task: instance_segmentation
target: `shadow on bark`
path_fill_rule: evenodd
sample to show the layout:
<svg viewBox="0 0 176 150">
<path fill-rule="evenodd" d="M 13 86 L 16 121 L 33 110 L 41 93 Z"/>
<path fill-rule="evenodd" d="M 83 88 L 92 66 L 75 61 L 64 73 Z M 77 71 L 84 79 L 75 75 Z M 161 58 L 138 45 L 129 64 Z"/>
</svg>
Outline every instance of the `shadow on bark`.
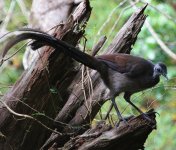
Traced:
<svg viewBox="0 0 176 150">
<path fill-rule="evenodd" d="M 102 121 L 95 127 L 90 129 L 90 124 L 101 107 L 108 98 L 109 91 L 106 89 L 97 72 L 92 70 L 88 70 L 88 74 L 82 74 L 82 68 L 70 58 L 58 50 L 54 50 L 48 47 L 44 47 L 41 51 L 41 56 L 27 71 L 26 69 L 20 78 L 2 99 L 11 109 L 18 113 L 31 115 L 52 129 L 62 133 L 63 134 L 57 134 L 42 127 L 33 120 L 22 119 L 9 112 L 7 108 L 2 105 L 0 111 L 0 129 L 2 136 L 0 134 L 0 149 L 4 150 L 13 149 L 23 149 L 27 150 L 36 149 L 80 149 L 104 149 L 129 150 L 143 149 L 143 146 L 149 134 L 156 128 L 155 113 L 150 113 L 149 117 L 153 120 L 153 124 L 149 121 L 144 119 L 142 116 L 130 117 L 127 124 L 121 124 L 117 127 L 112 127 L 103 121 Z M 88 0 L 79 4 L 74 12 L 64 24 L 60 24 L 55 30 L 53 34 L 58 38 L 63 40 L 75 46 L 83 36 L 86 25 L 91 13 L 91 8 Z M 145 5 L 144 7 L 133 14 L 117 34 L 114 39 L 108 47 L 105 53 L 130 53 L 131 49 L 134 44 L 146 18 L 146 17 L 143 13 L 146 7 Z M 87 96 L 86 101 L 84 93 L 90 93 L 90 77 L 93 89 L 93 93 Z M 84 92 L 82 89 L 82 81 L 84 81 Z M 46 116 L 56 119 L 54 121 L 47 118 Z M 38 111 L 44 113 L 44 115 L 39 115 Z M 53 89 L 57 89 L 57 92 L 53 92 Z"/>
</svg>

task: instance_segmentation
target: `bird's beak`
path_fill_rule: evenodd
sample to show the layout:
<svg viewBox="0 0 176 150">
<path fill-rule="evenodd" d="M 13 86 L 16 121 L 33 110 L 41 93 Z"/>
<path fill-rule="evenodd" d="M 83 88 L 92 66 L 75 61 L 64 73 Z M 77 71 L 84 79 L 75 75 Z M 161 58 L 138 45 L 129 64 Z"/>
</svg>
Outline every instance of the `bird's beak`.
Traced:
<svg viewBox="0 0 176 150">
<path fill-rule="evenodd" d="M 167 74 L 163 73 L 162 75 L 168 80 Z"/>
</svg>

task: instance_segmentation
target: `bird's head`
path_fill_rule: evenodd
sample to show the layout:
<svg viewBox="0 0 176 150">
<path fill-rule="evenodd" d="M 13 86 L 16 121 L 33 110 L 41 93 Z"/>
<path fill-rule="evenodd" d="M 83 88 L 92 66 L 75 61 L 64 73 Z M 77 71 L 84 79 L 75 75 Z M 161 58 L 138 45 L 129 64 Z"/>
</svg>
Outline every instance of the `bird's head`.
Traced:
<svg viewBox="0 0 176 150">
<path fill-rule="evenodd" d="M 158 76 L 162 75 L 163 76 L 167 79 L 168 79 L 167 74 L 167 68 L 165 64 L 160 62 L 158 63 L 154 66 L 154 76 Z"/>
</svg>

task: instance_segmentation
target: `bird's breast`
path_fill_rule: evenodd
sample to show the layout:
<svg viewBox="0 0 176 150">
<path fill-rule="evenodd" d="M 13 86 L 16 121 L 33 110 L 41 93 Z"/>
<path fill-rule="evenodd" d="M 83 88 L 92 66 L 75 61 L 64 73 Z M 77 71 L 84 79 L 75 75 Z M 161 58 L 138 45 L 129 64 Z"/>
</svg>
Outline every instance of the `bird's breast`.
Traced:
<svg viewBox="0 0 176 150">
<path fill-rule="evenodd" d="M 113 70 L 109 70 L 109 84 L 108 86 L 110 90 L 116 92 L 114 93 L 118 94 L 122 92 L 128 92 L 126 91 L 133 93 L 144 90 L 148 88 L 150 88 L 154 86 L 159 82 L 159 77 L 158 79 L 154 79 L 151 75 L 145 75 L 138 77 L 129 77 L 124 74 L 118 72 Z"/>
</svg>

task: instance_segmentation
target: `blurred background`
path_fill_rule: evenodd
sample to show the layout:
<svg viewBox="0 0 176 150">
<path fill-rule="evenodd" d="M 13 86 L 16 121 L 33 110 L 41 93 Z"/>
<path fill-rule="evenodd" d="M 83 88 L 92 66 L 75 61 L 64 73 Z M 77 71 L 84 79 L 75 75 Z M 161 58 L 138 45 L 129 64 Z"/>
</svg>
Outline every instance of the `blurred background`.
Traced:
<svg viewBox="0 0 176 150">
<path fill-rule="evenodd" d="M 161 61 L 168 65 L 168 75 L 169 79 L 167 82 L 163 77 L 157 86 L 153 88 L 136 94 L 132 96 L 132 101 L 145 111 L 154 108 L 158 114 L 156 114 L 157 120 L 157 130 L 150 135 L 145 145 L 147 150 L 175 150 L 176 142 L 176 69 L 176 0 L 132 0 L 90 0 L 92 8 L 92 13 L 86 29 L 85 36 L 87 39 L 86 47 L 87 53 L 91 53 L 91 49 L 101 36 L 106 35 L 108 39 L 99 54 L 103 53 L 103 52 L 126 21 L 136 9 L 136 7 L 140 7 L 147 3 L 149 3 L 145 13 L 148 17 L 131 52 L 134 55 L 140 56 L 155 62 Z M 28 25 L 30 11 L 32 0 L 0 0 L 0 21 L 2 20 L 0 27 L 0 37 L 6 33 Z M 23 71 L 22 60 L 25 48 L 23 48 L 0 68 L 0 96 L 2 96 L 15 82 L 19 78 Z M 117 98 L 117 102 L 124 116 L 133 115 L 137 115 L 137 112 L 123 100 L 123 94 Z M 100 116 L 106 114 L 110 102 L 104 104 L 101 110 L 101 114 L 102 115 L 97 114 L 96 120 L 101 120 Z M 111 116 L 115 121 L 116 115 L 114 111 L 111 111 Z M 0 48 L 2 48 L 4 41 L 0 38 Z M 16 50 L 12 50 L 12 54 Z"/>
</svg>

